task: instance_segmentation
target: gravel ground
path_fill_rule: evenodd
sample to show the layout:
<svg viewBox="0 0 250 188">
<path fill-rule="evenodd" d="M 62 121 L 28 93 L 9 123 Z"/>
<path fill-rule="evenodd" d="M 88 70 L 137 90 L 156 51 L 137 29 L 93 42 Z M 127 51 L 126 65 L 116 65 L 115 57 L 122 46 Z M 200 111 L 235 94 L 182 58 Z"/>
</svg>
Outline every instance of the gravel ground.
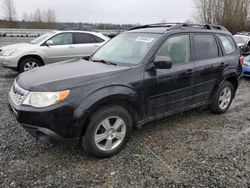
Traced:
<svg viewBox="0 0 250 188">
<path fill-rule="evenodd" d="M 133 133 L 132 138 L 125 149 L 120 154 L 108 159 L 100 160 L 89 157 L 82 151 L 80 147 L 71 147 L 47 145 L 35 141 L 12 117 L 9 113 L 7 107 L 7 94 L 16 75 L 14 71 L 0 68 L 0 172 L 0 187 L 105 187 L 246 187 L 250 187 L 250 79 L 242 79 L 235 99 L 227 114 L 219 115 L 213 115 L 206 109 L 198 109 L 173 116 L 163 120 L 147 124 L 142 130 Z"/>
</svg>

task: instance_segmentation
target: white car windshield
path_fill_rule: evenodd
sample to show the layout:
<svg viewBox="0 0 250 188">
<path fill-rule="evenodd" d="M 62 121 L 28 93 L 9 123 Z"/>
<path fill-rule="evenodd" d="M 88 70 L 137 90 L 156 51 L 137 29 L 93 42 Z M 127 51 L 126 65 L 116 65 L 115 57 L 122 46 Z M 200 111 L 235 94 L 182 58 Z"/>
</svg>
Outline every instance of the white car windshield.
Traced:
<svg viewBox="0 0 250 188">
<path fill-rule="evenodd" d="M 141 63 L 142 63 L 143 58 L 144 59 L 148 52 L 155 43 L 157 40 L 161 35 L 159 34 L 155 34 L 135 33 L 124 33 L 126 34 L 121 34 L 111 40 L 102 47 L 95 53 L 91 59 L 93 60 L 91 61 L 103 61 L 112 62 L 118 64 L 128 64 L 135 65 Z"/>
<path fill-rule="evenodd" d="M 29 43 L 33 44 L 38 44 L 42 42 L 46 39 L 55 34 L 55 32 L 51 32 L 44 34 L 36 38 Z"/>
</svg>

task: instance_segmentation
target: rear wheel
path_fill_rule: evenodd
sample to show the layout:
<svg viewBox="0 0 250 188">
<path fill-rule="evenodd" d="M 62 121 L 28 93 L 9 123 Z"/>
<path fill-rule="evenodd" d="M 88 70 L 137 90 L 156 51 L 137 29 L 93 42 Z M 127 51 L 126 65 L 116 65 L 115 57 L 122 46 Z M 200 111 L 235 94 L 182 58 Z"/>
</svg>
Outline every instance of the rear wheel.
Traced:
<svg viewBox="0 0 250 188">
<path fill-rule="evenodd" d="M 37 67 L 43 66 L 42 65 L 42 64 L 38 59 L 34 58 L 26 58 L 22 60 L 19 65 L 19 71 L 20 73 L 28 71 Z"/>
<path fill-rule="evenodd" d="M 232 84 L 230 82 L 226 81 L 219 87 L 215 93 L 215 94 L 214 98 L 212 102 L 209 106 L 210 110 L 214 113 L 221 114 L 226 112 L 230 106 L 234 95 L 234 88 Z"/>
<path fill-rule="evenodd" d="M 118 153 L 124 148 L 126 144 L 129 139 L 132 129 L 132 122 L 131 117 L 127 111 L 123 108 L 119 106 L 111 105 L 102 108 L 94 113 L 90 118 L 90 122 L 88 126 L 85 134 L 82 138 L 81 144 L 84 149 L 86 153 L 93 156 L 102 158 L 109 157 Z"/>
</svg>

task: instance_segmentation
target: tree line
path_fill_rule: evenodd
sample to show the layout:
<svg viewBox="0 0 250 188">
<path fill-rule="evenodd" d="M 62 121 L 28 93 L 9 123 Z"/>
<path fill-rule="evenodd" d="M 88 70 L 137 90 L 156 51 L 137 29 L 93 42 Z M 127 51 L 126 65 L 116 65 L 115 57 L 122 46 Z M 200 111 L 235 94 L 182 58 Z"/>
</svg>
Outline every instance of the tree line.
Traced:
<svg viewBox="0 0 250 188">
<path fill-rule="evenodd" d="M 199 22 L 211 24 L 216 24 L 225 26 L 228 29 L 233 33 L 250 29 L 249 11 L 250 5 L 250 0 L 194 0 L 196 5 L 197 10 L 198 10 L 196 18 Z"/>
<path fill-rule="evenodd" d="M 22 17 L 22 21 L 29 22 L 44 22 L 55 23 L 56 21 L 56 14 L 54 9 L 42 10 L 42 12 L 39 8 L 35 10 L 34 13 L 27 14 L 29 13 L 24 12 Z"/>
<path fill-rule="evenodd" d="M 240 31 L 244 31 L 250 30 L 250 0 L 194 0 L 197 9 L 197 13 L 195 19 L 199 22 L 203 23 L 223 25 L 227 28 L 233 33 Z M 2 8 L 4 15 L 4 20 L 0 20 L 0 27 L 6 27 L 39 28 L 56 28 L 65 29 L 69 28 L 78 29 L 85 29 L 89 30 L 93 29 L 113 29 L 124 30 L 135 25 L 107 24 L 67 23 L 56 23 L 56 13 L 54 9 L 49 9 L 45 10 L 37 9 L 32 13 L 23 13 L 21 22 L 17 18 L 17 14 L 15 6 L 13 0 L 2 0 Z"/>
<path fill-rule="evenodd" d="M 17 14 L 15 6 L 13 0 L 2 0 L 2 8 L 4 15 L 4 19 L 0 20 L 0 27 L 3 28 L 14 28 L 35 29 L 33 28 L 42 29 L 67 29 L 90 30 L 126 30 L 136 26 L 138 25 L 128 24 L 120 24 L 98 23 L 60 23 L 56 22 L 56 13 L 54 9 L 49 9 L 45 10 L 37 9 L 32 13 L 30 13 L 24 12 L 21 20 L 17 20 Z"/>
<path fill-rule="evenodd" d="M 30 13 L 24 12 L 22 18 L 21 23 L 17 18 L 17 14 L 15 6 L 13 0 L 2 0 L 2 7 L 1 5 L 4 15 L 4 20 L 1 20 L 2 25 L 6 27 L 20 27 L 18 26 L 22 24 L 25 26 L 23 27 L 44 28 L 53 28 L 55 27 L 56 19 L 56 13 L 54 9 L 40 10 L 39 8 L 34 11 L 34 13 Z"/>
</svg>

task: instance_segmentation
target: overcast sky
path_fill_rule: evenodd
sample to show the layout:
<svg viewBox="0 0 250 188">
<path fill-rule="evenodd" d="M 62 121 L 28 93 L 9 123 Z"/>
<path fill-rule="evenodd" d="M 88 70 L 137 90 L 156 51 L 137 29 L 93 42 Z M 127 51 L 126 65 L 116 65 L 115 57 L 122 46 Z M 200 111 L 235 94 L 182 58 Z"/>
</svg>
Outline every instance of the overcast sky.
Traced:
<svg viewBox="0 0 250 188">
<path fill-rule="evenodd" d="M 74 22 L 108 23 L 133 23 L 131 24 L 139 23 L 143 24 L 148 23 L 153 23 L 162 21 L 163 19 L 169 22 L 185 21 L 189 19 L 193 19 L 194 7 L 193 0 L 12 0 L 15 4 L 19 20 L 21 19 L 24 12 L 33 13 L 38 7 L 42 10 L 52 8 L 56 11 L 57 21 Z"/>
</svg>

